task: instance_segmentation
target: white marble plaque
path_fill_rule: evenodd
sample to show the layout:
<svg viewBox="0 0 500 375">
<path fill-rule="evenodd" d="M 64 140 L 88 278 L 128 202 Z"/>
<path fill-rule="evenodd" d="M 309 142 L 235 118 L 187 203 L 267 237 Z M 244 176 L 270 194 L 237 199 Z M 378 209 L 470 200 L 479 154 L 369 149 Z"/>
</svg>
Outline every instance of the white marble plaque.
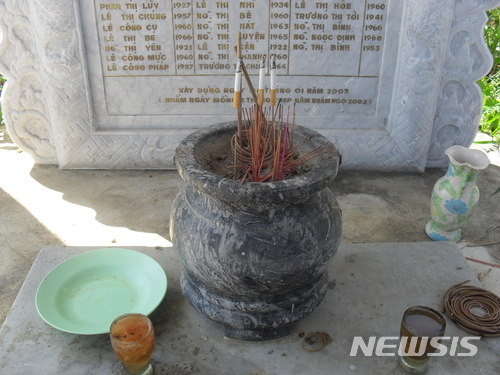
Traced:
<svg viewBox="0 0 500 375">
<path fill-rule="evenodd" d="M 201 118 L 213 116 L 212 122 L 234 120 L 235 114 L 232 105 L 236 56 L 234 49 L 237 32 L 241 32 L 242 55 L 249 73 L 257 86 L 260 59 L 263 54 L 276 56 L 278 75 L 278 96 L 285 105 L 296 104 L 297 122 L 318 129 L 338 128 L 382 128 L 387 122 L 393 85 L 403 2 L 383 0 L 377 2 L 233 1 L 218 1 L 112 2 L 95 0 L 91 2 L 81 2 L 84 31 L 96 129 L 173 128 L 191 126 Z M 254 100 L 246 89 L 243 105 L 251 106 Z M 171 120 L 166 122 L 162 115 L 168 115 Z"/>
<path fill-rule="evenodd" d="M 389 171 L 422 171 L 427 166 L 441 166 L 448 163 L 443 151 L 452 144 L 469 145 L 474 138 L 482 105 L 481 92 L 474 82 L 489 71 L 492 61 L 482 39 L 482 28 L 486 19 L 485 11 L 499 4 L 498 0 L 480 1 L 388 0 L 280 1 L 104 0 L 0 0 L 3 32 L 0 71 L 9 79 L 1 101 L 8 129 L 16 143 L 41 163 L 56 163 L 65 168 L 172 168 L 173 149 L 185 136 L 197 128 L 236 119 L 233 101 L 236 34 L 241 32 L 241 52 L 253 83 L 257 87 L 259 58 L 264 54 L 276 56 L 277 67 L 278 97 L 284 105 L 295 106 L 297 123 L 317 130 L 336 143 L 343 155 L 343 168 Z M 243 106 L 252 106 L 253 100 L 244 82 Z M 266 76 L 266 100 L 269 100 L 269 80 Z"/>
</svg>

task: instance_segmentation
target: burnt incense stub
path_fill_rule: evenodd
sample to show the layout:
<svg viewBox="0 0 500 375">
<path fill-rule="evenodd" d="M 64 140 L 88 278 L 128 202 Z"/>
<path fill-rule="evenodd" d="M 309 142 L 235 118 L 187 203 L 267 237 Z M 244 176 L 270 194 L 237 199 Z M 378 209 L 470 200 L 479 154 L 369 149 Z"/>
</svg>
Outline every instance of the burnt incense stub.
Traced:
<svg viewBox="0 0 500 375">
<path fill-rule="evenodd" d="M 180 174 L 187 184 L 174 201 L 171 217 L 171 238 L 183 266 L 182 287 L 188 301 L 201 313 L 225 326 L 225 336 L 242 340 L 266 340 L 286 335 L 291 324 L 312 312 L 321 302 L 327 290 L 328 276 L 326 270 L 337 250 L 341 239 L 341 212 L 336 200 L 328 186 L 336 176 L 339 163 L 339 152 L 334 148 L 310 161 L 307 172 L 284 181 L 257 183 L 239 181 L 219 176 L 203 167 L 199 153 L 204 155 L 216 149 L 214 139 L 220 140 L 231 137 L 238 128 L 235 122 L 216 125 L 196 132 L 182 141 L 176 152 L 175 161 Z M 296 127 L 295 137 L 307 137 L 306 149 L 331 144 L 326 138 L 306 128 Z"/>
</svg>

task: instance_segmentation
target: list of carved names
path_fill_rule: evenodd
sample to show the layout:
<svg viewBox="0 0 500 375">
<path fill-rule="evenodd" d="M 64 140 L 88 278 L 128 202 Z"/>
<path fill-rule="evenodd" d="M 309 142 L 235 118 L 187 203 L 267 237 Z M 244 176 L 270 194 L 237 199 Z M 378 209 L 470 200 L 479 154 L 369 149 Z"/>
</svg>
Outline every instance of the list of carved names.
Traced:
<svg viewBox="0 0 500 375">
<path fill-rule="evenodd" d="M 258 83 L 259 60 L 263 54 L 276 56 L 279 96 L 284 103 L 314 104 L 316 113 L 326 116 L 332 113 L 371 115 L 375 113 L 381 67 L 385 43 L 389 0 L 313 1 L 255 1 L 128 0 L 116 1 L 94 0 L 94 5 L 102 73 L 106 93 L 111 94 L 131 83 L 139 91 L 147 85 L 149 94 L 147 98 L 132 94 L 131 105 L 114 103 L 110 94 L 108 99 L 111 104 L 108 108 L 109 114 L 134 114 L 139 110 L 148 114 L 160 114 L 164 111 L 181 114 L 193 112 L 192 103 L 200 104 L 195 108 L 201 113 L 212 113 L 214 104 L 231 102 L 236 61 L 235 45 L 237 32 L 241 32 L 241 53 L 254 85 Z M 244 104 L 250 104 L 252 98 L 248 93 L 244 98 Z M 177 111 L 167 108 L 169 104 L 176 104 Z M 136 101 L 143 101 L 142 105 L 133 106 Z M 266 78 L 267 91 L 270 78 Z M 181 109 L 184 104 L 191 109 Z"/>
</svg>

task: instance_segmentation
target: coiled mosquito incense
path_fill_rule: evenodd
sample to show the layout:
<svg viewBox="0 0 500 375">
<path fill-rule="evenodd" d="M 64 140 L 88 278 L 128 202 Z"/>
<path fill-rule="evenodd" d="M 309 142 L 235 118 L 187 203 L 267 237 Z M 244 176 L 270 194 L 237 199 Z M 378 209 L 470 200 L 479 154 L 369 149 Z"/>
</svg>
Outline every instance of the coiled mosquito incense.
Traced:
<svg viewBox="0 0 500 375">
<path fill-rule="evenodd" d="M 463 285 L 471 280 L 454 285 L 445 293 L 443 311 L 460 327 L 470 333 L 490 337 L 496 337 L 500 336 L 500 298 L 490 291 L 477 287 Z M 484 310 L 482 315 L 474 313 L 474 308 Z"/>
</svg>

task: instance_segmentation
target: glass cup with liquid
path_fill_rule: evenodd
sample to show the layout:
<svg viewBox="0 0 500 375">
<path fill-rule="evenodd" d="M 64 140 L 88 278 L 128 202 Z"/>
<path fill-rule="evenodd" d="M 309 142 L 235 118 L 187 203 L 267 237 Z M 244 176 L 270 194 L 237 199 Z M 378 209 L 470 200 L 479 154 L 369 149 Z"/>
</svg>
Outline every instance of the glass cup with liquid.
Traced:
<svg viewBox="0 0 500 375">
<path fill-rule="evenodd" d="M 150 359 L 153 351 L 154 343 L 154 331 L 152 322 L 148 317 L 142 314 L 133 314 L 123 315 L 115 319 L 111 325 L 110 332 L 111 343 L 115 353 L 123 365 L 123 375 L 153 375 L 153 369 Z"/>
<path fill-rule="evenodd" d="M 415 306 L 407 309 L 404 314 L 402 319 L 400 333 L 400 355 L 398 361 L 401 368 L 408 373 L 413 374 L 424 374 L 429 368 L 429 353 L 434 353 L 439 345 L 431 339 L 441 337 L 445 334 L 446 322 L 443 316 L 438 312 L 428 307 L 422 306 Z"/>
</svg>

